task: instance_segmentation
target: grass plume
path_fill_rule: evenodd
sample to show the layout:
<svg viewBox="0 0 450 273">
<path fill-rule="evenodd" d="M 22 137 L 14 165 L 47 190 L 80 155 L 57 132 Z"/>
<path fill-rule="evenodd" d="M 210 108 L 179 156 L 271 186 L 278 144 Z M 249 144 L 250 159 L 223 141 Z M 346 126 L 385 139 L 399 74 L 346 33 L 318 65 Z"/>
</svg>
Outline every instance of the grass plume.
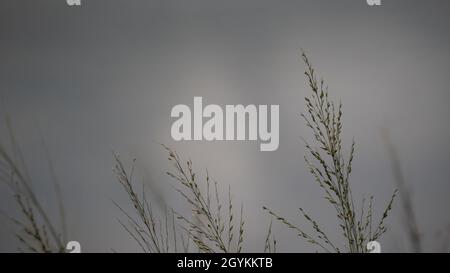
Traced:
<svg viewBox="0 0 450 273">
<path fill-rule="evenodd" d="M 185 223 L 184 228 L 198 248 L 202 252 L 241 252 L 244 240 L 244 231 L 243 204 L 240 208 L 240 220 L 236 221 L 236 214 L 231 195 L 231 187 L 228 188 L 227 213 L 224 212 L 224 203 L 221 198 L 217 181 L 212 182 L 215 189 L 211 190 L 211 184 L 212 180 L 207 170 L 203 185 L 201 185 L 198 177 L 193 168 L 192 160 L 187 160 L 185 164 L 177 153 L 168 147 L 164 146 L 167 151 L 174 170 L 166 173 L 176 181 L 176 189 L 187 202 L 191 208 L 193 214 L 198 221 L 194 221 L 187 217 L 180 215 L 177 217 Z"/>
<path fill-rule="evenodd" d="M 171 208 L 169 212 L 167 207 L 162 214 L 157 214 L 146 197 L 146 193 L 144 183 L 142 183 L 142 190 L 140 194 L 136 189 L 133 183 L 135 166 L 134 168 L 135 159 L 129 168 L 126 168 L 117 154 L 114 154 L 115 164 L 113 169 L 118 181 L 126 193 L 133 207 L 133 214 L 128 213 L 122 206 L 115 202 L 116 207 L 126 216 L 127 223 L 119 221 L 122 226 L 137 243 L 143 252 L 150 253 L 159 253 L 178 252 L 182 250 L 187 253 L 189 246 L 189 240 L 183 239 L 183 234 L 179 234 L 175 217 L 175 213 Z"/>
<path fill-rule="evenodd" d="M 199 252 L 242 252 L 244 237 L 243 205 L 240 208 L 240 220 L 236 220 L 236 211 L 232 198 L 231 187 L 228 188 L 227 200 L 223 202 L 217 181 L 213 183 L 208 172 L 202 187 L 193 167 L 192 161 L 188 160 L 184 165 L 176 152 L 164 146 L 169 155 L 169 161 L 173 163 L 173 171 L 166 173 L 177 182 L 174 186 L 176 190 L 187 203 L 192 211 L 192 215 L 186 216 L 176 212 L 172 208 L 169 213 L 157 214 L 146 197 L 144 183 L 141 192 L 135 189 L 133 182 L 134 168 L 134 161 L 129 169 L 125 167 L 118 155 L 114 155 L 115 160 L 114 173 L 126 193 L 133 207 L 133 214 L 126 212 L 124 208 L 115 202 L 115 204 L 127 219 L 127 223 L 120 222 L 123 227 L 138 244 L 144 252 L 154 253 L 183 251 L 188 253 L 191 241 Z"/>
<path fill-rule="evenodd" d="M 337 244 L 332 242 L 324 231 L 314 219 L 301 208 L 299 210 L 302 217 L 311 225 L 312 233 L 300 228 L 267 207 L 263 207 L 271 215 L 298 234 L 298 236 L 325 252 L 367 252 L 366 246 L 368 242 L 377 240 L 386 232 L 385 221 L 391 209 L 397 191 L 394 192 L 377 225 L 373 228 L 373 196 L 369 198 L 368 202 L 363 198 L 361 207 L 357 210 L 349 181 L 351 173 L 355 150 L 355 142 L 352 141 L 349 155 L 345 158 L 342 146 L 342 103 L 336 103 L 329 98 L 328 88 L 323 79 L 318 80 L 316 72 L 306 54 L 302 52 L 302 58 L 306 66 L 305 76 L 312 92 L 305 100 L 307 112 L 301 115 L 314 137 L 315 145 L 311 145 L 304 139 L 306 150 L 309 155 L 304 157 L 307 166 L 314 179 L 324 192 L 324 197 L 335 210 L 339 225 L 345 241 L 345 249 L 339 248 Z"/>
</svg>

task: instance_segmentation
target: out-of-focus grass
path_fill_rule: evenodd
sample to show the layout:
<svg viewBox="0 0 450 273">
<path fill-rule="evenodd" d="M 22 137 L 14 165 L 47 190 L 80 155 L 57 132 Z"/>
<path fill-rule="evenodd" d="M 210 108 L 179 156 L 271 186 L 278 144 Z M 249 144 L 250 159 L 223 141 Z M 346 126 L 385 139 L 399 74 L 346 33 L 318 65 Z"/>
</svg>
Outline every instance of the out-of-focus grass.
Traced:
<svg viewBox="0 0 450 273">
<path fill-rule="evenodd" d="M 60 188 L 59 183 L 54 172 L 53 166 L 44 142 L 43 147 L 46 153 L 46 157 L 49 167 L 53 184 L 58 200 L 58 207 L 60 212 L 61 224 L 60 228 L 54 224 L 36 196 L 32 186 L 32 181 L 31 177 L 28 173 L 24 156 L 16 140 L 9 117 L 7 115 L 6 120 L 6 125 L 10 141 L 9 150 L 5 144 L 0 143 L 0 181 L 6 184 L 9 188 L 19 209 L 21 215 L 18 217 L 11 217 L 4 212 L 5 216 L 19 228 L 15 235 L 22 245 L 19 250 L 25 252 L 65 252 L 66 230 L 65 217 Z"/>
</svg>

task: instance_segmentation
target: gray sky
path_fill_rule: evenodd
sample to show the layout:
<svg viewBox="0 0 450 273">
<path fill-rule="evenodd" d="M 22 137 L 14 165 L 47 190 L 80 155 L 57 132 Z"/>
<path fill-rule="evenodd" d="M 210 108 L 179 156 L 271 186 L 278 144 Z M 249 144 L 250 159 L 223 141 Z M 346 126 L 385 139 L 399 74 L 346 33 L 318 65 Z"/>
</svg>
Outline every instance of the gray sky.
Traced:
<svg viewBox="0 0 450 273">
<path fill-rule="evenodd" d="M 428 250 L 437 250 L 442 243 L 435 234 L 450 223 L 448 214 L 450 190 L 448 172 L 450 145 L 449 104 L 450 39 L 448 34 L 450 1 L 384 0 L 381 7 L 370 7 L 362 0 L 327 1 L 323 0 L 285 1 L 252 0 L 128 1 L 84 0 L 81 7 L 68 7 L 63 0 L 30 1 L 7 0 L 0 3 L 0 112 L 10 114 L 34 181 L 34 188 L 47 209 L 56 214 L 55 203 L 39 134 L 45 139 L 62 185 L 69 223 L 70 237 L 81 242 L 85 251 L 137 251 L 138 247 L 116 221 L 121 216 L 110 199 L 125 203 L 126 199 L 111 170 L 113 164 L 112 151 L 120 153 L 124 159 L 137 158 L 141 174 L 178 210 L 185 211 L 184 204 L 171 189 L 170 180 L 165 174 L 170 165 L 160 143 L 170 146 L 186 158 L 190 157 L 201 173 L 206 167 L 224 189 L 231 185 L 235 200 L 244 202 L 247 218 L 247 251 L 262 251 L 269 218 L 260 208 L 265 204 L 302 226 L 308 224 L 301 220 L 297 208 L 302 207 L 317 218 L 334 239 L 338 236 L 334 214 L 306 169 L 303 158 L 305 152 L 300 137 L 309 137 L 310 133 L 298 115 L 305 109 L 302 99 L 310 93 L 303 76 L 304 66 L 300 59 L 300 48 L 305 49 L 318 71 L 328 83 L 332 97 L 342 100 L 344 107 L 344 131 L 347 147 L 355 137 L 357 149 L 352 180 L 356 196 L 374 194 L 378 215 L 395 187 L 389 159 L 381 135 L 382 128 L 387 128 L 400 157 L 406 179 L 413 189 L 415 206 Z M 202 96 L 205 104 L 280 104 L 280 146 L 276 152 L 260 152 L 258 142 L 174 142 L 170 135 L 170 109 L 177 104 L 192 105 L 194 96 Z M 387 224 L 390 230 L 381 244 L 386 251 L 404 251 L 409 249 L 401 222 L 399 202 Z M 278 223 L 275 227 L 280 251 L 310 251 L 314 250 Z M 7 220 L 0 218 L 0 251 L 12 251 L 18 247 Z M 0 202 L 2 210 L 14 215 L 17 211 L 5 186 L 1 185 Z M 2 121 L 0 133 L 2 143 L 6 142 L 5 126 Z"/>
</svg>

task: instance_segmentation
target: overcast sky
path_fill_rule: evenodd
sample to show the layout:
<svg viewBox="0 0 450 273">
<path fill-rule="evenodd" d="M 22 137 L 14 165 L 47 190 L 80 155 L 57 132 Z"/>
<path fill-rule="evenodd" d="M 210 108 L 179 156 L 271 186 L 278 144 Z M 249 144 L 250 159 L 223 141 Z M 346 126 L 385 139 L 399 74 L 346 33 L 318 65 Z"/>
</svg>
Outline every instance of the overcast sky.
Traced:
<svg viewBox="0 0 450 273">
<path fill-rule="evenodd" d="M 378 216 L 396 186 L 381 132 L 386 127 L 399 154 L 407 182 L 413 189 L 414 206 L 429 250 L 438 250 L 442 243 L 436 233 L 450 224 L 449 174 L 450 126 L 449 122 L 450 72 L 450 1 L 383 0 L 381 7 L 369 7 L 364 0 L 291 0 L 230 0 L 128 1 L 84 0 L 81 7 L 68 7 L 63 0 L 30 1 L 4 0 L 0 4 L 0 111 L 11 115 L 16 134 L 24 152 L 35 190 L 47 209 L 56 216 L 55 202 L 40 136 L 45 140 L 63 189 L 71 239 L 81 241 L 84 251 L 138 251 L 138 247 L 117 222 L 121 216 L 111 200 L 126 204 L 126 198 L 114 176 L 112 151 L 119 152 L 125 161 L 136 158 L 141 177 L 171 205 L 178 210 L 186 212 L 185 204 L 170 187 L 171 181 L 164 173 L 171 167 L 160 142 L 170 146 L 186 158 L 191 158 L 202 176 L 206 167 L 224 190 L 231 184 L 235 201 L 244 203 L 247 222 L 246 251 L 262 251 L 269 218 L 261 209 L 265 204 L 301 226 L 307 226 L 298 213 L 298 207 L 302 207 L 317 218 L 333 238 L 340 238 L 333 212 L 305 167 L 303 159 L 305 152 L 301 139 L 311 136 L 299 115 L 305 110 L 303 98 L 310 93 L 303 74 L 305 68 L 299 57 L 301 48 L 305 49 L 316 68 L 329 85 L 330 95 L 344 104 L 344 140 L 347 148 L 354 136 L 357 146 L 352 182 L 355 197 L 374 195 Z M 174 142 L 170 135 L 170 110 L 177 104 L 193 105 L 193 96 L 202 96 L 205 104 L 280 104 L 280 146 L 276 152 L 260 152 L 258 142 Z M 407 251 L 409 247 L 402 224 L 400 206 L 398 202 L 388 223 L 389 231 L 381 245 L 385 251 Z M 310 251 L 315 250 L 278 223 L 275 227 L 279 251 Z M 17 247 L 12 225 L 0 218 L 0 251 L 14 251 Z M 16 216 L 17 211 L 6 186 L 0 185 L 0 204 L 3 211 Z M 7 144 L 5 124 L 1 122 L 0 141 Z"/>
</svg>

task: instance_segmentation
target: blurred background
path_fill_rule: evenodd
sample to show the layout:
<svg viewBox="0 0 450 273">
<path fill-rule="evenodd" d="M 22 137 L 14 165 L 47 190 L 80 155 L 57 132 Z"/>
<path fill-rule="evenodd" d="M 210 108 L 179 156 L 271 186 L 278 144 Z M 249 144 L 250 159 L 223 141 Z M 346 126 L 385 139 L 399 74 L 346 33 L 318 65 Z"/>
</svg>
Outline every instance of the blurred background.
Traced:
<svg viewBox="0 0 450 273">
<path fill-rule="evenodd" d="M 166 144 L 186 159 L 191 158 L 201 177 L 207 169 L 225 191 L 231 184 L 234 201 L 243 203 L 247 229 L 245 251 L 264 251 L 264 235 L 271 218 L 261 208 L 265 204 L 300 226 L 308 227 L 297 211 L 300 206 L 317 219 L 332 238 L 342 241 L 333 209 L 322 197 L 322 193 L 305 166 L 303 138 L 310 139 L 311 134 L 300 117 L 305 108 L 303 98 L 311 93 L 303 74 L 305 67 L 300 58 L 301 49 L 305 50 L 319 73 L 326 80 L 332 98 L 342 101 L 344 110 L 344 141 L 347 151 L 354 136 L 357 147 L 351 180 L 354 197 L 375 195 L 375 216 L 379 217 L 397 184 L 391 150 L 395 150 L 410 195 L 420 231 L 423 251 L 446 251 L 450 231 L 449 200 L 450 108 L 450 35 L 450 1 L 384 0 L 379 8 L 368 6 L 364 0 L 327 1 L 323 0 L 212 0 L 134 0 L 82 0 L 81 7 L 69 7 L 64 0 L 4 0 L 0 4 L 0 142 L 8 148 L 9 139 L 4 117 L 8 114 L 25 158 L 36 195 L 53 219 L 58 219 L 57 203 L 50 179 L 43 139 L 61 185 L 70 239 L 79 241 L 84 252 L 139 251 L 139 247 L 118 223 L 122 216 L 111 200 L 127 205 L 128 200 L 112 172 L 114 161 L 112 153 L 117 152 L 126 163 L 137 158 L 138 176 L 149 186 L 152 199 L 157 204 L 164 201 L 179 212 L 189 213 L 186 204 L 172 188 L 173 182 L 166 174 L 170 164 L 160 144 Z M 258 141 L 216 142 L 173 141 L 170 135 L 170 111 L 175 104 L 192 105 L 194 96 L 202 96 L 205 104 L 280 104 L 280 146 L 276 152 L 260 152 Z M 387 222 L 388 232 L 381 242 L 383 251 L 394 252 L 413 251 L 407 229 L 407 221 L 399 198 Z M 279 252 L 315 251 L 310 246 L 280 224 L 273 223 Z M 0 216 L 0 252 L 18 251 L 19 242 L 14 235 L 16 228 L 6 217 Z M 8 186 L 0 183 L 0 207 L 3 214 L 20 217 Z M 389 141 L 382 135 L 388 131 Z"/>
</svg>

